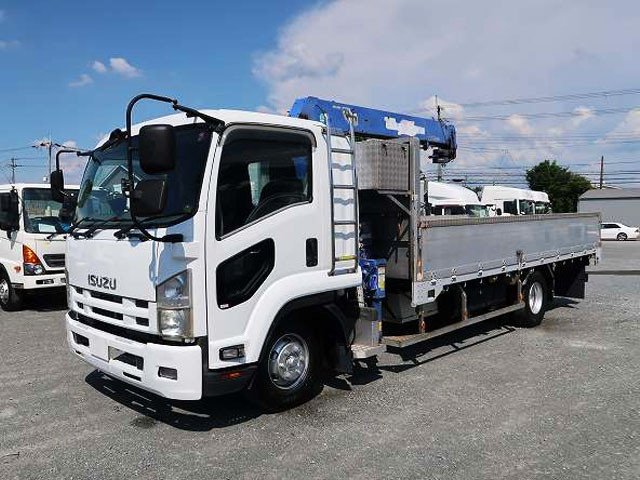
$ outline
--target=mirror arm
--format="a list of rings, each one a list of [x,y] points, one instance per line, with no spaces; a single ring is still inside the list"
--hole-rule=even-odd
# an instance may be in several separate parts
[[[126,136],[127,146],[126,151],[127,155],[128,185],[128,194],[130,205],[129,209],[133,225],[137,229],[146,237],[151,240],[166,243],[178,243],[184,241],[183,235],[179,234],[166,235],[163,237],[157,237],[153,235],[145,229],[135,215],[131,204],[134,200],[134,180],[133,157],[132,136],[132,114],[133,108],[140,100],[147,99],[166,103],[170,103],[175,107],[178,103],[177,99],[172,99],[168,97],[151,94],[139,94],[130,101],[126,110]]]
[[[225,125],[224,121],[218,119],[205,114],[195,109],[178,104],[177,101],[173,105],[173,109],[177,111],[181,111],[185,113],[188,118],[196,117],[201,119],[207,123],[210,123],[213,127],[214,131],[219,134],[224,130]]]

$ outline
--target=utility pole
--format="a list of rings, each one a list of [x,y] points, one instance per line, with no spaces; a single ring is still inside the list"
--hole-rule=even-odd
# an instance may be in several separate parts
[[[12,156],[10,165],[12,170],[12,184],[15,184],[15,173],[16,167],[17,167],[15,162],[17,161]]]
[[[11,157],[10,166],[12,170],[12,184],[15,184],[16,182],[16,170],[17,168],[23,166],[16,163],[16,158]]]
[[[603,184],[604,166],[604,156],[602,155],[601,157],[600,174],[599,188],[602,189],[603,189]]]

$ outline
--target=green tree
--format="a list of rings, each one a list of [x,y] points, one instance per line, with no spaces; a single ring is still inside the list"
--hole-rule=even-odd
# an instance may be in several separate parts
[[[526,178],[531,189],[546,192],[549,196],[552,206],[554,212],[575,212],[577,208],[578,197],[588,190],[592,188],[591,183],[584,177],[578,174],[571,172],[568,168],[560,166],[554,161],[545,160],[532,168],[526,172]]]

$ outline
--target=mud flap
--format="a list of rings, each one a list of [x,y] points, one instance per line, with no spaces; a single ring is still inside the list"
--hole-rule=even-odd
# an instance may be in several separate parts
[[[588,275],[585,270],[585,264],[581,262],[575,262],[557,266],[555,270],[555,295],[563,297],[585,299],[585,285],[588,280]]]

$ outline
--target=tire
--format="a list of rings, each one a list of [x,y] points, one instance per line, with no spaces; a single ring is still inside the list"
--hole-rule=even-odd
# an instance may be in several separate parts
[[[535,271],[527,278],[526,282],[523,286],[523,291],[525,307],[514,316],[514,325],[522,327],[529,328],[537,326],[541,323],[549,303],[549,291],[545,277],[540,272]]]
[[[260,362],[253,384],[249,392],[250,399],[266,410],[271,412],[282,411],[297,406],[311,399],[320,390],[319,373],[321,361],[318,338],[308,326],[290,322],[276,331],[272,336],[265,347],[265,354]]]
[[[618,241],[626,241],[628,238],[627,234],[623,233],[619,233],[616,238],[617,238]]]
[[[21,291],[14,288],[6,271],[2,270],[0,273],[0,306],[2,310],[10,312],[19,310],[22,306],[24,293]]]

